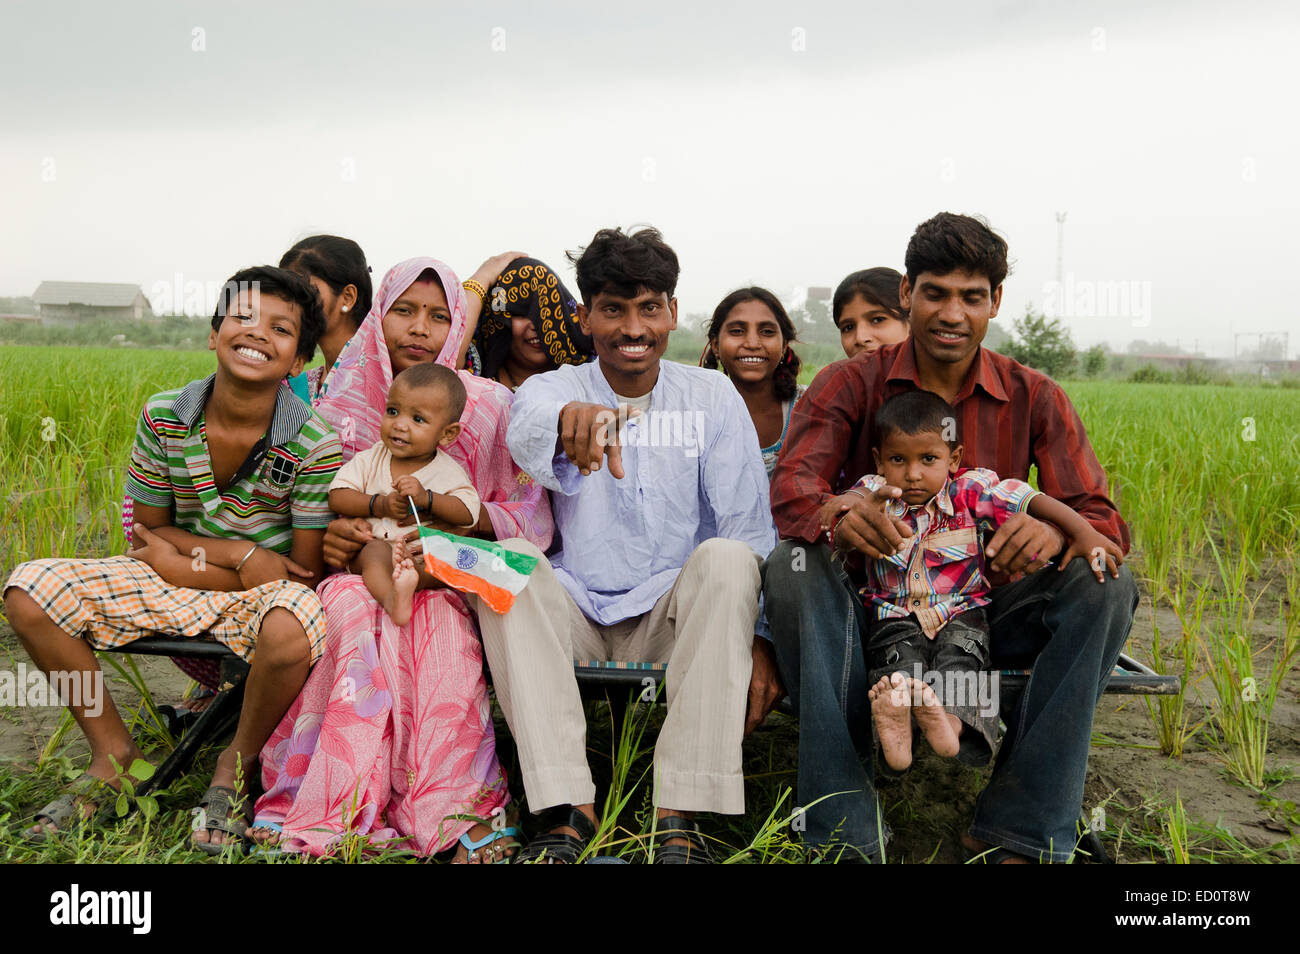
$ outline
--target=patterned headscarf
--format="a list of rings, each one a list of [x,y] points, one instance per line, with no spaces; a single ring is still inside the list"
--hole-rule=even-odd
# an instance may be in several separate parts
[[[372,446],[379,438],[380,425],[393,375],[390,357],[382,326],[383,317],[396,301],[425,269],[432,269],[438,277],[446,296],[451,314],[451,328],[435,362],[454,369],[466,328],[466,312],[464,292],[457,276],[446,264],[431,258],[420,257],[406,260],[392,267],[385,275],[375,295],[373,306],[356,333],[345,347],[329,380],[327,393],[317,403],[316,410],[336,431],[342,443],[344,460],[350,460],[356,452]]]
[[[581,331],[576,314],[576,301],[554,272],[542,262],[527,257],[513,260],[488,289],[483,310],[473,340],[481,358],[483,377],[495,378],[510,353],[513,317],[527,316],[530,320],[554,366],[585,363],[594,355],[592,339]]]

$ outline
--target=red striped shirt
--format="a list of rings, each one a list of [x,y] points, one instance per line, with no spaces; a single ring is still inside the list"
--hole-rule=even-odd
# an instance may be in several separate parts
[[[1082,422],[1064,391],[1047,376],[995,352],[980,347],[953,404],[958,413],[963,466],[993,469],[1001,478],[1029,479],[1030,466],[1038,466],[1038,489],[1069,506],[1128,553],[1129,530],[1109,496],[1107,478],[1089,442]],[[815,542],[823,537],[818,511],[826,499],[876,469],[870,448],[879,442],[872,423],[880,404],[893,395],[920,387],[912,339],[823,367],[792,411],[788,432],[770,484],[772,511],[780,538]]]

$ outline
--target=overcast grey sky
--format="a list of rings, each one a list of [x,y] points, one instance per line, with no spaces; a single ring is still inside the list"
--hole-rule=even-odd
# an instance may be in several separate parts
[[[808,285],[832,285],[854,268],[901,263],[913,227],[940,209],[983,214],[1009,241],[1014,262],[1000,321],[1054,300],[1079,345],[1157,338],[1227,355],[1235,332],[1290,330],[1290,354],[1300,353],[1300,310],[1289,294],[1296,265],[1300,136],[1295,119],[1300,19],[1296,3],[946,2],[899,5],[852,2],[693,4],[503,3],[3,2],[0,19],[0,295],[29,295],[42,279],[138,282],[147,293],[182,282],[218,282],[242,265],[275,260],[297,237],[323,230],[358,239],[377,272],[410,255],[434,254],[466,276],[490,253],[518,247],[572,274],[561,258],[603,225],[658,225],[682,257],[681,312],[708,312],[731,287],[764,283],[787,300]],[[1063,291],[1046,287],[1056,275],[1056,211],[1066,211]]]

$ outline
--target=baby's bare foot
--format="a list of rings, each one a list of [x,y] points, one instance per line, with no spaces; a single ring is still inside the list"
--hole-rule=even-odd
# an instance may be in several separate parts
[[[903,771],[910,766],[912,759],[911,705],[906,686],[907,680],[901,673],[895,673],[883,678],[869,690],[873,719],[886,761],[895,771]]]
[[[394,624],[398,626],[406,625],[410,620],[412,613],[413,595],[419,579],[413,562],[406,549],[404,542],[400,542],[394,547],[393,560],[393,585],[394,589],[390,616]]]
[[[943,708],[930,685],[910,679],[913,691],[918,693],[921,704],[913,710],[917,722],[934,752],[942,757],[955,757],[959,750],[959,743],[957,734],[953,726],[953,717]]]

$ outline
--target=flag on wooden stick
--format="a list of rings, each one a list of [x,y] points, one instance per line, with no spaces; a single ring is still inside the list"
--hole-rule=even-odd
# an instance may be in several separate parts
[[[458,591],[476,594],[495,612],[503,615],[512,607],[515,596],[524,589],[537,563],[536,557],[508,550],[494,541],[459,536],[420,526],[419,532],[426,568],[430,574]]]

